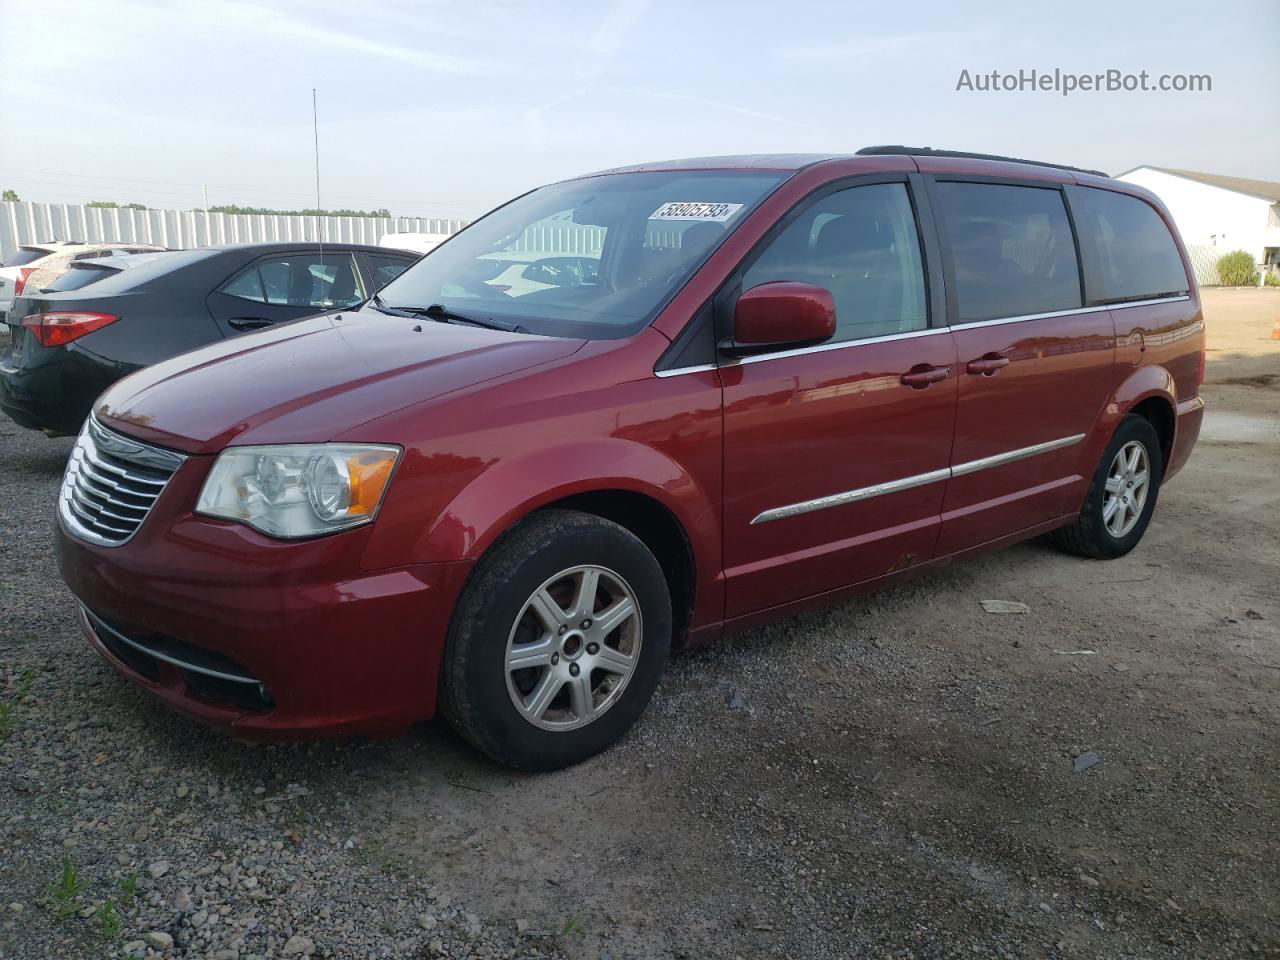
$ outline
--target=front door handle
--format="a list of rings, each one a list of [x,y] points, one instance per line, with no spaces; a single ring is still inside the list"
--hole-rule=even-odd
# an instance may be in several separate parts
[[[969,361],[966,365],[966,373],[973,375],[991,376],[1010,364],[1010,358],[994,354],[987,354],[981,358]]]
[[[237,317],[228,320],[228,324],[236,330],[245,331],[259,329],[271,325],[272,321],[266,318],[258,317]]]
[[[944,380],[950,375],[950,367],[938,367],[928,364],[919,364],[906,373],[902,374],[900,380],[902,384],[917,389],[923,389],[934,383]]]

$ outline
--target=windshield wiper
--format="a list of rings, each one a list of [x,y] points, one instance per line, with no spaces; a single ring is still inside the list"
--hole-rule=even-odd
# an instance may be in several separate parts
[[[492,317],[461,314],[438,303],[422,308],[400,308],[435,319],[450,323],[460,323],[509,332],[526,332],[523,327],[515,323],[498,320]]]
[[[376,309],[386,314],[409,317],[426,317],[438,322],[470,325],[507,332],[528,332],[525,328],[518,324],[498,320],[490,317],[462,314],[438,304],[432,304],[425,307],[411,306],[388,306],[376,293],[370,300]]]

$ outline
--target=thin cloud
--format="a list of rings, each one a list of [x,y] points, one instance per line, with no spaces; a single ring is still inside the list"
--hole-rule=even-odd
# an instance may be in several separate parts
[[[727,102],[686,94],[644,89],[626,91],[619,89],[618,94],[630,93],[637,96],[689,104],[728,113],[813,132],[821,132],[821,128],[793,118],[761,111],[753,108]]]
[[[544,148],[547,142],[545,115],[592,92],[605,72],[615,59],[620,48],[630,32],[650,9],[650,0],[613,0],[604,19],[588,39],[574,69],[579,86],[547,102],[523,112],[523,123],[526,134],[538,150]]]
[[[940,36],[936,34],[913,33],[909,34],[870,35],[864,34],[817,43],[783,47],[774,53],[778,59],[795,62],[826,62],[835,61],[852,62],[854,66],[860,61],[878,59],[920,49],[936,43]],[[953,44],[959,39],[952,33],[948,39]]]
[[[499,64],[469,56],[459,56],[417,46],[407,46],[342,30],[333,29],[297,15],[242,0],[225,0],[218,8],[220,19],[237,19],[256,32],[266,30],[288,38],[291,42],[308,41],[319,46],[391,59],[412,64],[430,72],[460,75],[489,75],[506,70]]]

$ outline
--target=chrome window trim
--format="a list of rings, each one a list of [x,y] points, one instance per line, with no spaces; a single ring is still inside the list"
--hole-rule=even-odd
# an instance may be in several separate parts
[[[948,329],[955,330],[963,330],[1043,319],[1047,319],[1080,314],[1087,314],[1134,307],[1186,301],[1190,299],[1189,294],[1175,297],[1157,298],[1146,300],[1097,305],[1036,314],[976,321],[968,321],[953,325]]]
[[[710,363],[670,369],[655,371],[655,376],[659,378],[664,378],[678,376],[688,374],[714,371],[720,368],[715,363]]]
[[[829,343],[728,360],[720,364],[705,364],[655,371],[655,376],[664,378],[772,360],[849,348],[864,345],[910,339],[943,333],[1037,320],[1162,304],[1189,301],[1189,295],[1090,306],[1051,312],[978,321],[971,321],[949,326],[934,327],[923,330]]]
[[[727,360],[722,366],[732,367],[801,355],[839,350],[858,346],[931,336],[948,332],[948,327],[935,327],[925,329],[865,338],[828,343]]]
[[[195,664],[155,650],[127,636],[109,625],[81,603],[80,608],[82,614],[95,632],[102,631],[109,633],[112,637],[141,653],[184,670],[231,682],[249,685],[261,686],[261,681],[251,676],[228,673],[204,666]]]
[[[1087,435],[1082,433],[1013,450],[957,465],[899,479],[766,510],[757,515],[749,524],[754,525],[853,503],[966,475],[1068,447],[1083,441]]]

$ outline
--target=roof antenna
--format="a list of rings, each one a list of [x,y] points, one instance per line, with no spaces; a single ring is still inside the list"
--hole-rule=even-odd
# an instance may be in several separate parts
[[[320,219],[322,211],[320,199],[320,169],[318,139],[318,116],[316,88],[313,88],[313,124],[315,167],[316,199],[316,230],[321,264],[323,269],[323,238],[321,232],[321,224]]]

